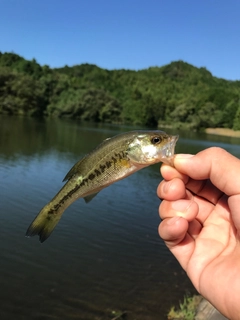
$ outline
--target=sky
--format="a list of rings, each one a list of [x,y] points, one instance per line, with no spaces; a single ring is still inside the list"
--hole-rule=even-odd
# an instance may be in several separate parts
[[[136,70],[148,68],[152,66],[162,66],[177,60],[182,60],[198,67],[206,67],[214,76],[231,80],[240,80],[240,0],[114,0],[0,0],[0,52],[13,52],[29,60],[35,58],[39,64],[54,67],[60,67],[86,63],[94,64],[107,69],[132,69]]]

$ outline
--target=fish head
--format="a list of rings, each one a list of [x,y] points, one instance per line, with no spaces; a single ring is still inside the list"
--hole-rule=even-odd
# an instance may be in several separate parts
[[[173,161],[175,150],[175,146],[179,136],[170,135],[160,130],[155,131],[148,131],[138,132],[130,143],[127,151],[128,157],[131,162],[135,164],[144,165],[149,165],[160,162],[173,166]]]

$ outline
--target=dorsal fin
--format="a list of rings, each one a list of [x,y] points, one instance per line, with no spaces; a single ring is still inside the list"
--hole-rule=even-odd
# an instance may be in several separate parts
[[[83,158],[76,163],[69,171],[66,175],[63,180],[63,182],[68,180],[72,178],[74,175],[78,173],[78,174],[80,173],[79,170],[80,172],[79,167],[80,167],[82,162],[85,158],[85,157]]]

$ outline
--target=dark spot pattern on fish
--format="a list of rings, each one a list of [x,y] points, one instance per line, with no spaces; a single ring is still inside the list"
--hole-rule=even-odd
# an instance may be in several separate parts
[[[106,168],[106,165],[100,165],[101,174],[102,172],[103,174]],[[110,164],[109,168],[111,166]]]
[[[123,159],[123,155],[121,153],[117,154],[115,152],[115,156],[119,158],[121,161]]]
[[[95,169],[94,171],[96,174],[96,176],[100,176],[101,174],[101,172],[99,170]]]
[[[100,176],[104,173],[106,169],[109,169],[113,164],[115,168],[116,163],[120,160],[127,159],[126,155],[123,151],[119,153],[115,153],[113,157],[112,155],[111,161],[106,161],[105,165],[104,163],[99,165],[99,169],[96,169],[88,175],[88,177],[83,179],[80,184],[75,185],[74,188],[65,195],[62,198],[59,202],[59,203],[54,205],[48,212],[49,215],[56,214],[57,214],[57,210],[63,205],[65,201],[71,197],[78,189],[86,185],[90,181],[94,180],[95,178]]]
[[[71,197],[79,188],[85,184],[85,180],[84,178],[80,185],[75,185],[75,187],[65,195],[63,197],[59,202],[59,203],[53,206],[53,208],[51,208],[48,212],[48,214],[57,214],[57,211],[67,199]]]
[[[53,205],[55,206],[48,211],[48,215],[56,214],[56,210],[61,206],[59,205]],[[50,219],[51,218],[47,219],[50,220]]]
[[[107,161],[106,163],[106,167],[109,168],[110,168],[112,164],[111,161]]]
[[[117,163],[117,159],[116,158],[112,156],[113,163],[116,164]]]
[[[94,179],[96,175],[92,173],[88,176],[88,179],[93,180]]]

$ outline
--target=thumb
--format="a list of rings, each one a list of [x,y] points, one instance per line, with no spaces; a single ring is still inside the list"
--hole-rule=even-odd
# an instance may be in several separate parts
[[[194,155],[179,154],[175,156],[174,161],[174,167],[180,172],[187,175],[193,179],[198,180],[203,180],[210,179],[212,183],[220,190],[229,196],[233,195],[240,194],[240,179],[238,178],[240,175],[240,160],[221,148],[216,147],[212,147],[204,150]]]

